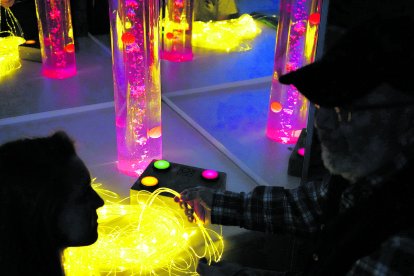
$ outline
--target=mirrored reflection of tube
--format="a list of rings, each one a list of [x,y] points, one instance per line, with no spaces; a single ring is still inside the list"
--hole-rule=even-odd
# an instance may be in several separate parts
[[[76,75],[75,49],[72,25],[70,5],[70,0],[35,0],[41,50],[42,62],[42,75],[49,78],[62,79]]]
[[[118,169],[123,173],[133,176],[139,176],[153,159],[161,159],[162,142],[161,137],[161,95],[159,49],[159,8],[158,1],[146,0],[110,0],[110,16],[114,87],[115,119],[117,138],[118,160]]]
[[[177,62],[191,61],[193,58],[192,46],[191,39],[192,41],[193,18],[193,0],[164,0],[165,5],[162,9],[162,26],[163,30],[162,41],[162,59]]]
[[[280,0],[280,13],[276,40],[274,69],[270,97],[267,127],[266,133],[269,138],[283,144],[292,144],[296,143],[303,128],[306,127],[307,119],[308,103],[305,97],[303,97],[293,85],[288,86],[280,84],[278,80],[279,76],[295,70],[313,61],[315,56],[322,0]]]

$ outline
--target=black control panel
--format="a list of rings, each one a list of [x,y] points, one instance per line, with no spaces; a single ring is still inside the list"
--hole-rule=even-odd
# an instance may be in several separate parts
[[[166,161],[168,160],[152,160],[152,161],[133,185],[130,189],[136,191],[145,190],[152,192],[161,187],[164,187],[172,189],[179,193],[185,189],[198,186],[205,186],[214,189],[224,190],[226,187],[226,173],[210,169],[205,169],[182,164]]]

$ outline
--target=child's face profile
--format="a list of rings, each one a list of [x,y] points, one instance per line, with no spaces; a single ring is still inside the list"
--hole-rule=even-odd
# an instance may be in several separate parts
[[[80,158],[77,156],[71,159],[63,174],[61,184],[66,186],[68,191],[66,195],[60,212],[57,219],[59,234],[60,232],[61,242],[60,246],[64,247],[81,246],[89,245],[95,242],[98,237],[97,229],[98,225],[97,220],[98,218],[96,210],[104,204],[103,200],[98,195],[91,186],[91,182],[90,175],[88,170]]]

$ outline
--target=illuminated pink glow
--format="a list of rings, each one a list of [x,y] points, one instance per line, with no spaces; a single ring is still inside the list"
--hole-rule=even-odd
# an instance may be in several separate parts
[[[193,59],[193,55],[192,50],[188,51],[186,53],[167,52],[167,51],[162,52],[162,59],[163,59],[176,62],[183,62],[190,61]]]
[[[304,156],[305,154],[305,148],[301,147],[303,148],[299,148],[297,151],[297,152],[300,156]]]
[[[76,75],[76,66],[74,44],[72,24],[71,19],[70,0],[36,0],[36,7],[39,30],[39,38],[41,47],[42,65],[42,75],[49,78],[61,79],[71,77]]]
[[[218,178],[219,174],[217,171],[213,170],[204,170],[202,173],[202,177],[208,180],[214,180]]]
[[[43,65],[42,68],[42,75],[49,78],[60,79],[62,79],[70,77],[76,75],[76,66],[74,63],[72,66],[65,68],[58,68],[55,66],[51,66]]]
[[[163,28],[162,47],[162,59],[163,59],[175,62],[180,62],[191,61],[193,58],[192,46],[191,41],[192,36],[193,14],[193,0],[170,0],[166,1],[165,14],[163,14],[163,19],[162,24]]]
[[[276,43],[274,69],[270,98],[268,118],[266,134],[271,139],[284,144],[292,144],[296,143],[303,128],[306,128],[308,103],[306,99],[298,91],[294,86],[281,85],[278,80],[279,76],[291,71],[295,70],[313,61],[315,54],[318,25],[315,19],[315,13],[320,11],[321,0],[281,0],[280,5],[280,11]],[[280,106],[280,109],[275,110],[274,106]],[[311,25],[309,22],[310,14],[312,21]]]
[[[112,48],[116,130],[117,136],[118,160],[118,168],[121,172],[131,176],[139,176],[153,159],[161,159],[162,152],[161,109],[161,92],[158,35],[158,1],[146,0],[110,0],[110,15]]]

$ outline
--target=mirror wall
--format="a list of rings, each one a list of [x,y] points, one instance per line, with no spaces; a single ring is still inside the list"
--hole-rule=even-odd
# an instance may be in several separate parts
[[[287,175],[288,164],[294,145],[281,145],[269,140],[265,135],[268,102],[273,68],[278,10],[279,2],[264,0],[256,1],[236,0],[239,15],[247,13],[256,17],[256,21],[262,32],[250,42],[251,50],[240,52],[219,52],[201,48],[194,48],[194,59],[190,62],[177,63],[161,60],[163,102],[167,107],[172,109],[196,129],[212,144],[221,151],[258,184],[296,186],[300,178]],[[3,93],[0,97],[5,99],[1,104],[4,117],[16,116],[39,112],[40,108],[48,111],[79,106],[98,105],[108,107],[113,100],[113,87],[111,77],[111,54],[106,1],[74,1],[72,5],[73,21],[76,35],[75,40],[79,73],[75,78],[61,81],[60,83],[50,82],[33,75],[33,70],[37,68],[33,63],[26,63],[16,79],[11,79],[5,84],[0,84],[0,89],[6,91],[9,87],[11,92]],[[16,17],[20,17],[18,11],[30,6],[33,11],[33,0],[16,1],[13,8],[16,12]],[[25,97],[27,90],[33,90],[34,97],[42,100],[37,104]],[[59,90],[59,94],[54,93],[52,98],[42,91]],[[20,101],[7,101],[8,93]],[[27,25],[35,26],[35,24],[23,23]],[[91,75],[96,76],[92,82]]]

